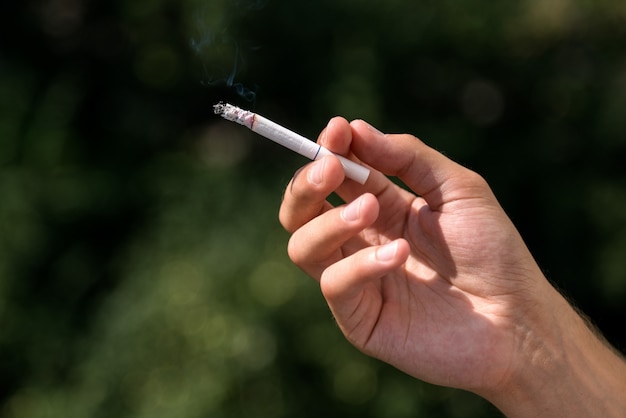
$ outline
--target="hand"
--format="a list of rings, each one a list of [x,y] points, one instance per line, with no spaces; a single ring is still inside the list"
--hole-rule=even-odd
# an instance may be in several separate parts
[[[346,154],[348,150],[375,169],[365,187],[344,179],[339,161],[331,157],[312,163],[297,175],[287,189],[280,213],[281,222],[293,235],[289,243],[289,254],[292,260],[314,278],[319,279],[322,291],[343,333],[353,344],[366,353],[390,363],[416,377],[436,384],[471,389],[500,384],[507,377],[511,364],[518,324],[544,283],[542,275],[521,239],[482,178],[443,156],[409,135],[383,135],[362,121],[350,123],[340,118],[334,118],[320,137],[321,143],[335,152]],[[349,205],[333,209],[325,198],[335,190]],[[398,176],[415,194],[396,186],[385,175]]]
[[[345,178],[338,159],[330,156],[307,165],[293,178],[286,191],[279,215],[282,225],[293,234],[287,247],[291,260],[320,283],[321,290],[342,332],[359,349],[427,382],[469,390],[485,397],[507,412],[545,413],[555,406],[561,413],[574,404],[572,398],[555,404],[556,397],[542,389],[573,373],[562,364],[564,346],[594,346],[595,354],[607,352],[597,348],[597,340],[574,311],[547,281],[486,183],[479,175],[455,163],[410,135],[384,135],[363,121],[348,122],[341,118],[334,118],[320,136],[319,142],[334,152],[367,163],[373,170],[364,187]],[[326,199],[333,191],[348,204],[334,208]],[[398,186],[386,176],[398,176],[412,192]],[[568,332],[573,336],[570,343],[563,336]],[[616,369],[614,360],[607,370]]]

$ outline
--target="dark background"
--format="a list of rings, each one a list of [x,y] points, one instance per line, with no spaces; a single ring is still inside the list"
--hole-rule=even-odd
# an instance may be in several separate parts
[[[284,0],[131,1],[43,0],[3,3],[0,8],[0,413],[4,417],[319,417],[468,417],[499,416],[496,410],[470,393],[423,384],[359,353],[342,339],[315,284],[289,263],[285,249],[288,236],[279,226],[276,216],[283,188],[304,159],[212,115],[211,106],[222,99],[257,111],[313,139],[330,117],[363,118],[385,132],[409,132],[486,177],[547,275],[574,303],[590,316],[612,344],[625,351],[626,286],[626,6],[614,1],[355,0],[324,0],[303,3]]]

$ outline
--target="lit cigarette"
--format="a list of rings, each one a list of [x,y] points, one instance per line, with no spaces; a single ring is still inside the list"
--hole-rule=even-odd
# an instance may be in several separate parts
[[[333,153],[319,144],[315,143],[300,135],[264,117],[252,112],[247,111],[227,103],[214,104],[214,112],[226,119],[240,124],[265,137],[291,150],[312,160],[316,160],[326,155],[335,155],[340,161],[344,169],[346,177],[356,181],[361,184],[365,183],[370,173],[369,169],[350,160],[342,156]]]

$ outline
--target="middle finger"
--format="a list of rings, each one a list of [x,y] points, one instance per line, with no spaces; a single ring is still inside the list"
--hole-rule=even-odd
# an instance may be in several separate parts
[[[367,193],[348,204],[330,210],[310,221],[294,232],[289,242],[288,249],[289,256],[293,262],[314,278],[319,279],[325,268],[343,258],[362,248],[367,245],[376,243],[367,243],[362,240],[352,243],[352,249],[345,244],[377,220],[379,211],[378,200],[371,194]]]

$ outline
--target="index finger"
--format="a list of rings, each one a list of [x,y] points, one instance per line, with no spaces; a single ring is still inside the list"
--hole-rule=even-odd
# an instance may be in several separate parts
[[[326,156],[307,165],[297,172],[290,182],[285,191],[279,212],[279,219],[284,228],[291,233],[314,218],[329,210],[333,207],[326,199],[338,186],[344,180],[343,169],[338,159],[333,156]]]
[[[349,181],[343,183],[345,172],[338,159],[333,156],[326,156],[307,165],[296,173],[285,191],[279,214],[279,219],[284,228],[289,232],[293,232],[312,219],[333,207],[325,200],[331,193],[336,192],[349,202],[363,193],[362,185]],[[320,145],[330,146],[332,152],[348,157],[350,152],[351,130],[348,121],[340,117],[336,117],[331,119],[318,138]],[[354,189],[350,195],[340,192],[346,189]]]

